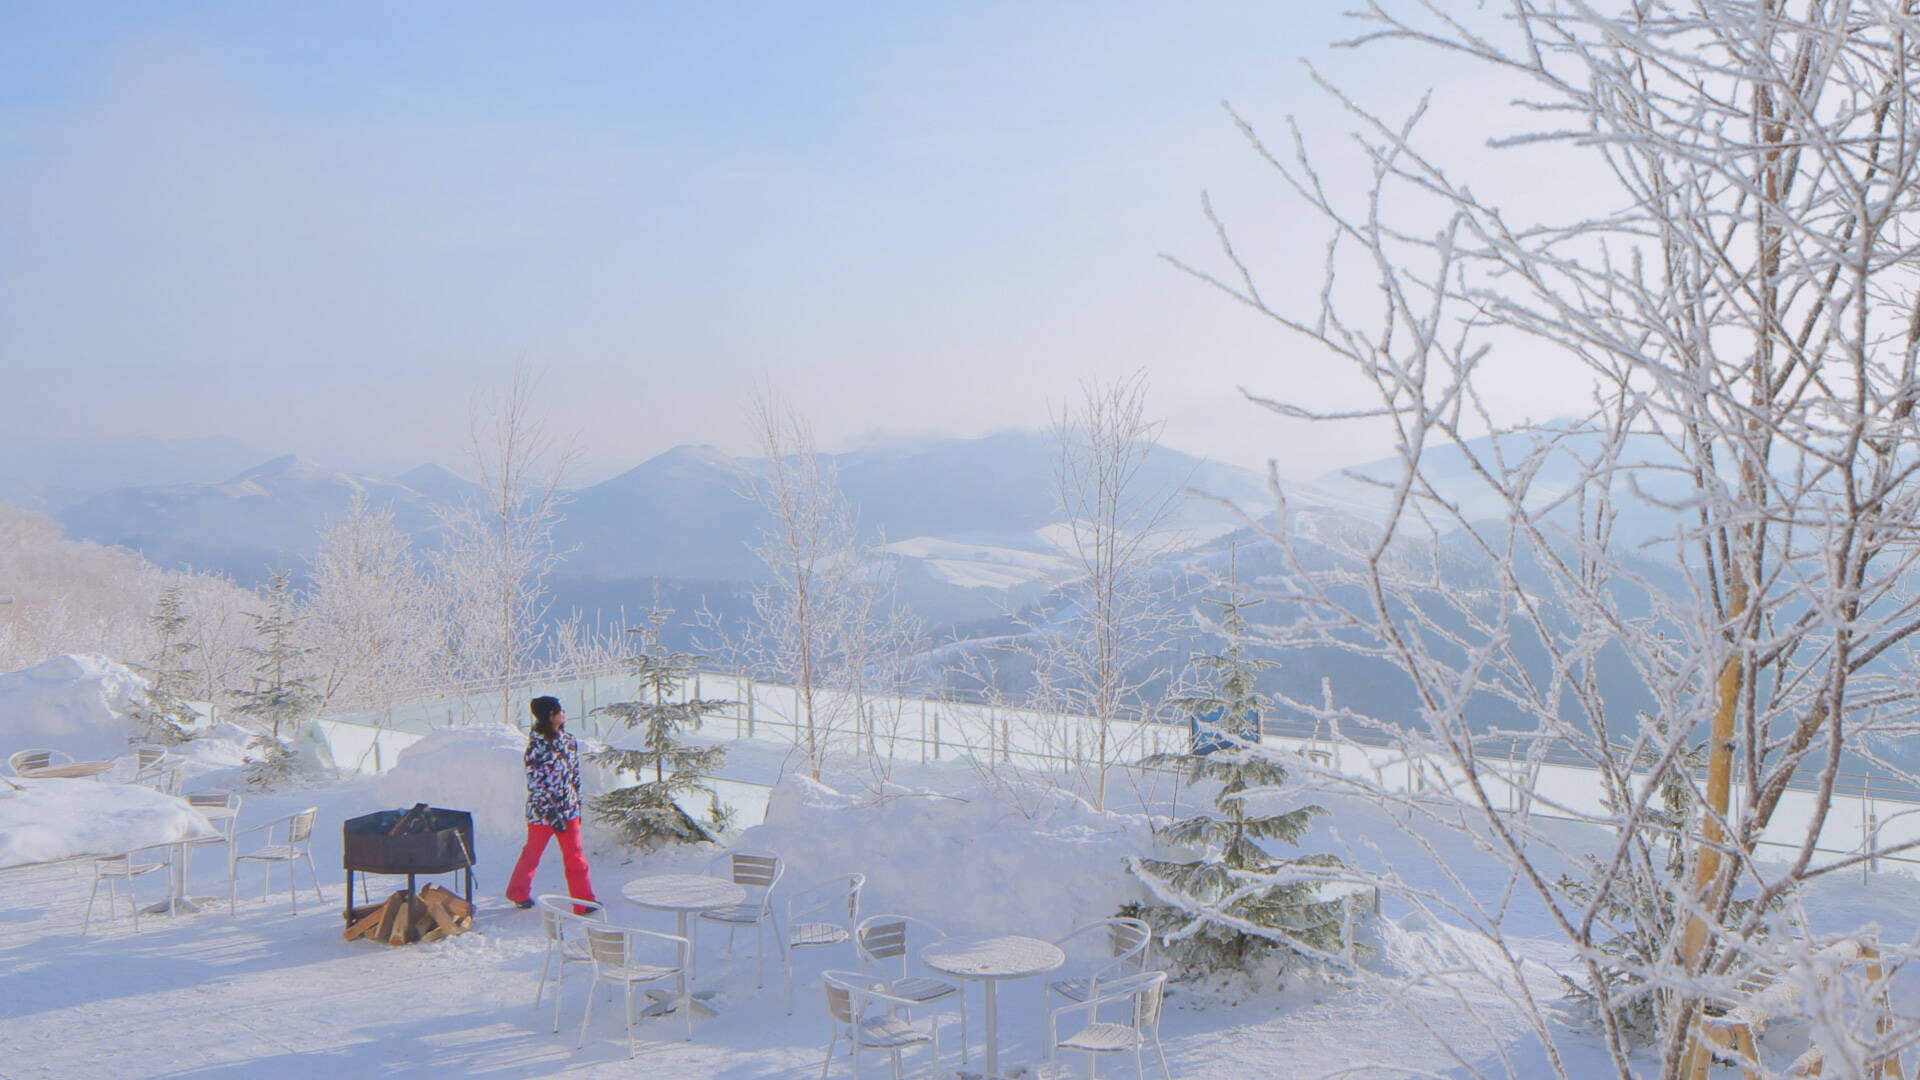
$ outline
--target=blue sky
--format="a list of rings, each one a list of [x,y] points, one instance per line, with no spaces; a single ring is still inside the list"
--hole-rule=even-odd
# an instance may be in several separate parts
[[[1310,291],[1324,230],[1300,216],[1222,114],[1222,98],[1276,133],[1290,113],[1334,145],[1345,122],[1303,74],[1301,56],[1408,107],[1447,73],[1327,49],[1345,29],[1336,3],[912,5],[72,4],[28,2],[0,8],[0,382],[20,398],[13,437],[225,434],[355,468],[398,469],[425,459],[458,464],[470,399],[498,388],[516,362],[542,371],[541,406],[578,439],[589,472],[625,465],[685,441],[748,450],[743,404],[756,378],[787,391],[831,449],[886,436],[963,435],[1038,424],[1083,379],[1147,370],[1173,444],[1248,465],[1273,455],[1298,475],[1332,464],[1324,436],[1293,429],[1238,401],[1235,388],[1340,398],[1310,356],[1160,261],[1163,250],[1205,261],[1213,247],[1198,195],[1207,188],[1284,283]]]

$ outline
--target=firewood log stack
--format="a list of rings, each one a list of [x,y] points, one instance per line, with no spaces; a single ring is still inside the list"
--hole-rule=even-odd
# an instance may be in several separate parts
[[[343,935],[344,940],[351,941],[364,938],[395,946],[419,942],[431,942],[463,933],[472,926],[473,916],[472,904],[435,883],[420,889],[418,904],[411,904],[408,890],[399,890],[380,903],[354,907],[349,914],[350,922]]]

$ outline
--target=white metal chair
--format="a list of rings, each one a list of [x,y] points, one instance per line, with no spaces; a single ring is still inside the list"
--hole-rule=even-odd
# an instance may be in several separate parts
[[[192,854],[195,848],[222,845],[226,848],[226,863],[230,895],[233,891],[234,845],[241,796],[228,792],[189,793],[185,798],[189,805],[202,810],[222,809],[230,812],[207,815],[210,824],[218,834],[184,842],[183,878],[190,870]]]
[[[109,915],[113,913],[117,899],[118,883],[126,882],[129,904],[135,931],[139,931],[138,908],[132,883],[134,878],[169,868],[170,863],[164,859],[136,862],[127,854],[98,858],[93,861],[94,878],[82,930],[83,937],[90,927],[91,914],[99,886],[104,880],[109,886]]]
[[[236,912],[237,862],[254,861],[263,863],[263,903],[268,899],[270,886],[270,866],[275,863],[286,863],[289,876],[289,895],[293,910],[297,914],[297,898],[293,865],[302,859],[308,865],[315,892],[321,903],[325,902],[311,855],[311,832],[318,808],[310,807],[300,812],[237,832],[234,839],[262,830],[266,831],[266,844],[252,851],[234,856],[236,872],[230,875],[230,913]],[[273,842],[273,831],[283,825],[287,827],[286,842],[277,844]]]
[[[1099,993],[1099,984],[1120,976],[1137,973],[1144,969],[1151,938],[1151,928],[1145,921],[1133,918],[1107,918],[1083,925],[1054,943],[1067,953],[1070,963],[1079,962],[1076,972],[1063,978],[1049,980],[1043,993],[1043,1008],[1051,1007],[1051,995],[1057,994],[1068,1002],[1083,1002]],[[1089,958],[1088,952],[1101,946],[1100,951]]]
[[[543,894],[535,898],[541,909],[542,923],[547,945],[534,1007],[538,1009],[552,962],[557,958],[560,964],[555,974],[556,992],[553,1032],[558,1033],[565,968],[570,963],[591,964],[592,959],[583,936],[567,937],[567,929],[583,930],[589,920],[604,920],[604,911],[596,902],[582,901],[563,894]],[[594,909],[585,915],[575,914],[575,907],[590,906]]]
[[[793,970],[793,952],[800,948],[833,946],[851,940],[854,926],[858,922],[861,893],[866,880],[864,874],[854,873],[832,878],[790,894],[787,898],[783,955],[785,963],[786,984],[784,1000],[787,1014],[792,1014]]]
[[[578,1047],[583,1047],[593,1005],[593,991],[603,984],[622,984],[625,989],[625,1016],[630,1058],[635,1054],[633,986],[681,977],[688,944],[687,938],[665,933],[586,922],[584,926],[588,955],[594,966],[594,982],[589,988],[586,1013],[583,1017]],[[674,948],[674,962],[667,964],[642,962],[637,958],[642,943]],[[686,1018],[688,1040],[693,1038],[693,1010],[690,1001],[682,1001],[679,1008]]]
[[[937,1073],[939,1056],[936,1022],[930,1021],[924,1030],[893,1014],[896,1010],[914,1004],[887,993],[885,979],[849,971],[829,970],[823,973],[823,985],[829,1014],[834,1024],[833,1036],[827,1047],[821,1075],[823,1080],[828,1076],[835,1048],[843,1038],[848,1042],[854,1080],[860,1076],[860,1055],[862,1050],[885,1050],[890,1054],[893,1080],[900,1080],[901,1049],[925,1043],[930,1047],[929,1077]],[[866,1011],[870,1004],[885,1004],[887,1008],[885,1015],[867,1016]]]
[[[723,854],[709,863],[708,873],[747,887],[749,895],[741,904],[699,913],[699,919],[726,924],[729,928],[727,955],[732,955],[734,932],[740,927],[753,924],[756,934],[756,988],[764,985],[764,950],[763,927],[772,923],[776,944],[780,944],[780,928],[774,920],[771,894],[784,872],[784,863],[778,855],[762,851],[746,851]],[[690,973],[696,967],[691,955],[688,961]]]
[[[1164,1076],[1172,1080],[1158,1035],[1166,972],[1153,971],[1124,975],[1101,983],[1098,993],[1084,1001],[1054,1009],[1047,1016],[1048,1061],[1050,1069],[1059,1050],[1077,1051],[1087,1054],[1087,1080],[1093,1080],[1098,1055],[1131,1052],[1135,1058],[1137,1077],[1145,1079],[1142,1051],[1150,1041]],[[1075,1034],[1063,1039],[1058,1036],[1060,1020],[1069,1014],[1086,1012],[1087,1022]],[[1097,1014],[1103,1006],[1125,1004],[1125,1022],[1100,1021]]]
[[[141,745],[135,748],[135,770],[130,783],[141,785],[155,786],[162,780],[165,764],[169,754],[168,750],[164,747],[152,745]]]
[[[870,967],[897,965],[898,975],[885,979],[886,994],[907,1004],[908,1009],[951,1005],[960,1012],[962,1062],[967,1060],[967,1028],[964,992],[955,983],[928,976],[909,976],[907,966],[909,953],[914,947],[945,937],[944,932],[921,920],[895,913],[884,913],[862,920],[855,929],[855,950],[864,972]]]
[[[27,749],[12,754],[8,760],[9,769],[14,775],[26,778],[32,777],[35,772],[57,765],[72,763],[74,759],[70,755],[58,750],[46,749]]]

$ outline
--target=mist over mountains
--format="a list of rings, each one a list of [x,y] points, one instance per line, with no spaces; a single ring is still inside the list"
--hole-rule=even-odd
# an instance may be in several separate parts
[[[245,450],[234,443],[161,445],[157,440],[136,448],[144,473],[168,480],[79,494],[78,483],[106,473],[105,465],[44,473],[36,499],[16,484],[6,489],[16,499],[52,512],[69,537],[130,548],[163,567],[219,572],[252,586],[279,566],[303,572],[327,518],[343,513],[356,495],[391,511],[422,554],[437,546],[441,511],[473,495],[475,485],[442,466],[427,464],[389,478],[352,474],[292,455],[260,461],[226,475],[180,480],[177,476]],[[1048,527],[1058,525],[1050,440],[1038,432],[1012,432],[974,439],[940,440],[824,456],[856,513],[863,535],[896,560],[907,599],[935,631],[999,613],[1069,579],[1071,571]],[[670,605],[683,611],[700,596],[725,607],[765,572],[753,549],[771,522],[752,494],[768,463],[735,457],[709,446],[680,446],[600,483],[571,491],[554,539],[565,559],[551,579],[558,611],[614,618],[650,605],[656,581]],[[1175,491],[1185,486],[1253,506],[1265,499],[1264,482],[1253,473],[1156,447],[1137,481],[1147,490]],[[1182,548],[1204,547],[1237,525],[1233,511],[1207,498],[1182,497],[1174,510]]]

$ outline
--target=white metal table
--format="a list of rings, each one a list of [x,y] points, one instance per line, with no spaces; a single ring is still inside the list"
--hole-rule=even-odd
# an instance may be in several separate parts
[[[187,875],[186,856],[188,844],[194,840],[210,838],[212,821],[234,817],[239,812],[235,808],[223,806],[201,806],[193,808],[210,824],[209,834],[177,841],[170,845],[169,871],[170,891],[168,898],[142,909],[143,913],[158,914],[198,913],[205,906],[216,904],[218,900],[210,897],[193,898],[186,894]]]
[[[979,981],[984,984],[986,1015],[986,1073],[988,1078],[1000,1078],[998,1063],[996,986],[1000,980],[1036,976],[1058,969],[1067,961],[1064,951],[1050,942],[1021,935],[1002,935],[981,938],[945,939],[928,945],[920,951],[920,961],[931,970],[959,979]]]
[[[688,916],[693,913],[716,910],[744,903],[748,897],[747,887],[717,877],[695,874],[665,874],[638,878],[622,886],[622,896],[637,906],[675,913],[676,933],[687,941],[674,996],[657,1000],[642,1013],[648,1016],[665,1015],[684,1005],[710,1016],[718,1015],[711,1002],[714,992],[688,993],[688,979],[693,969],[695,945],[694,928],[690,928]]]

